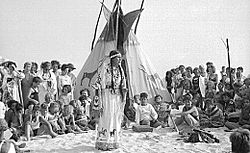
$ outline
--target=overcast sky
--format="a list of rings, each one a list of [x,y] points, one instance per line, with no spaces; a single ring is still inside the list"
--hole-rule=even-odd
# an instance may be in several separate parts
[[[250,0],[145,0],[144,8],[137,31],[137,36],[141,44],[142,49],[148,56],[159,74],[163,77],[166,71],[180,64],[193,67],[211,61],[216,65],[217,70],[220,70],[222,65],[227,65],[227,52],[220,38],[229,39],[232,66],[244,66],[246,75],[250,73],[249,59],[250,57]],[[81,68],[89,54],[95,26],[100,8],[100,4],[98,0],[0,0],[0,56],[15,60],[21,69],[25,61],[37,61],[38,63],[48,60],[56,59],[63,63],[72,62],[77,69],[76,74]],[[140,7],[141,0],[122,0],[122,8],[125,13],[129,12]],[[98,38],[106,22],[103,14],[98,29]],[[115,0],[106,0],[105,3],[110,10]]]

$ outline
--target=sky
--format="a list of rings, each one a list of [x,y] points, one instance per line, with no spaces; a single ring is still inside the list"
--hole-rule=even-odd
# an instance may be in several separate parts
[[[163,77],[166,71],[181,64],[194,67],[201,64],[205,65],[209,60],[215,64],[217,71],[220,71],[222,65],[227,65],[227,51],[221,39],[229,38],[229,43],[232,67],[243,66],[245,75],[250,74],[249,58],[250,54],[250,0],[145,0],[144,7],[138,27],[137,32],[137,37],[141,45],[142,49],[148,56],[160,76]],[[0,0],[0,56],[16,61],[21,70],[25,61],[35,61],[38,63],[55,59],[63,63],[72,63],[76,66],[75,74],[77,75],[89,55],[96,22],[101,5],[98,0]],[[126,13],[140,8],[141,0],[123,0],[122,3],[123,12]],[[105,25],[106,21],[102,13],[97,33],[98,38]],[[105,3],[108,8],[112,9],[114,0],[106,0]]]

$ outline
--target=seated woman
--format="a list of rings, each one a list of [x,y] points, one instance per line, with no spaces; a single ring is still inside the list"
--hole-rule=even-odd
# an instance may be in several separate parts
[[[52,128],[48,121],[42,117],[40,107],[39,105],[35,105],[34,107],[31,121],[29,121],[26,123],[25,134],[28,141],[30,141],[30,136],[37,136],[38,134],[38,130],[40,127],[41,122],[46,125],[49,131],[49,133],[52,137],[56,137],[58,135],[54,132],[53,132]]]
[[[141,93],[140,95],[141,105],[139,105],[137,110],[136,111],[136,121],[137,125],[148,125],[155,128],[161,125],[163,125],[156,119],[158,118],[158,114],[157,113],[151,104],[148,103],[148,94],[146,93]]]
[[[177,113],[173,115],[181,115],[181,117],[178,117],[175,121],[177,126],[179,126],[184,123],[185,125],[186,123],[189,127],[194,128],[199,126],[199,113],[197,107],[193,105],[192,100],[191,102],[192,96],[193,95],[188,94],[184,95],[183,100],[185,104],[181,113]],[[173,116],[172,113],[171,116]]]
[[[216,127],[220,127],[224,126],[224,118],[222,110],[217,106],[214,103],[213,99],[207,98],[209,99],[205,99],[206,106],[206,110],[204,111],[200,115],[200,124],[202,128],[209,128]]]

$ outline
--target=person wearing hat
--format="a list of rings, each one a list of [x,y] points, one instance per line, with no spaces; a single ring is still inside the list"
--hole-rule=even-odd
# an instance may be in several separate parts
[[[57,83],[58,87],[57,87],[59,91],[58,92],[59,95],[58,96],[60,97],[62,93],[63,86],[66,85],[70,85],[70,86],[72,90],[72,85],[71,78],[66,74],[68,74],[68,70],[69,68],[67,64],[63,64],[61,67],[61,73],[57,78],[58,83],[57,81]],[[71,95],[71,99],[69,100],[72,100],[73,96],[72,98],[72,93]]]
[[[98,74],[99,78],[97,78],[96,84],[100,85],[99,91],[96,93],[100,93],[99,97],[102,104],[101,105],[102,107],[100,113],[101,113],[99,121],[97,130],[98,134],[95,145],[95,148],[101,150],[108,150],[117,149],[119,145],[120,133],[125,103],[127,90],[125,77],[124,72],[121,66],[121,55],[119,51],[113,49],[109,55],[110,62],[106,65],[100,70],[100,74]]]
[[[76,86],[76,76],[71,72],[76,69],[72,63],[68,63],[68,75],[70,76],[72,84],[72,92],[73,94],[75,90],[74,90]]]
[[[22,97],[21,96],[21,91],[19,91],[19,81],[24,78],[24,74],[21,73],[16,70],[17,67],[15,62],[9,61],[7,65],[8,71],[4,76],[3,80],[2,87],[1,87],[4,92],[3,101],[6,102],[6,100],[11,99],[15,100],[19,102],[21,102]],[[10,95],[9,96],[7,99],[6,95]]]

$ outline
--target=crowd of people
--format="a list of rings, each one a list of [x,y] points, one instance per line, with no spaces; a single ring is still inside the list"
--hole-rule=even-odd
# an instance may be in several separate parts
[[[193,68],[189,66],[187,67],[181,65],[166,72],[166,75],[163,82],[169,93],[172,100],[168,102],[162,100],[162,95],[155,95],[155,101],[152,105],[153,107],[149,106],[145,107],[143,101],[144,93],[140,96],[138,95],[134,97],[134,110],[137,110],[137,115],[136,119],[137,123],[152,125],[145,121],[145,119],[152,121],[158,121],[162,124],[156,124],[157,126],[161,125],[168,126],[169,119],[170,117],[179,116],[174,121],[177,126],[181,125],[183,123],[191,127],[208,128],[215,127],[213,128],[226,126],[230,130],[240,127],[250,129],[250,119],[249,112],[250,102],[249,104],[250,96],[250,78],[243,75],[243,67],[233,68],[227,68],[223,65],[220,74],[216,74],[215,67],[212,62],[206,62],[206,69],[202,66]],[[178,109],[182,108],[181,112],[173,114],[170,113],[171,109]]]
[[[111,123],[112,122],[120,119],[110,119],[110,111],[103,111],[96,103],[99,97],[90,98],[90,91],[86,88],[80,91],[80,96],[75,99],[73,95],[76,84],[76,78],[72,71],[76,68],[70,63],[61,65],[57,60],[42,62],[39,69],[38,64],[34,62],[28,62],[24,63],[23,71],[17,70],[16,63],[9,61],[2,63],[0,67],[0,108],[0,128],[1,140],[5,130],[10,129],[13,133],[12,139],[18,140],[22,134],[28,141],[33,136],[48,134],[53,137],[67,133],[81,133],[90,129],[94,130],[98,121],[102,127],[99,131],[100,136],[106,129],[115,128],[109,131],[110,135],[120,128],[107,125],[109,118]],[[154,128],[161,126],[165,127],[169,126],[169,119],[178,116],[173,122],[177,127],[183,123],[191,127],[205,128],[226,126],[230,130],[241,127],[250,130],[250,77],[243,76],[243,67],[231,68],[222,66],[220,74],[215,73],[215,65],[211,62],[206,62],[206,70],[204,66],[193,67],[181,65],[166,72],[166,76],[163,80],[163,84],[167,90],[166,94],[170,95],[172,101],[163,101],[163,95],[155,95],[154,103],[148,103],[148,94],[144,92],[136,94],[130,101],[129,108],[124,110],[131,112],[126,114],[123,121],[120,125],[126,129],[128,118],[133,121],[138,125],[147,125]],[[117,98],[122,98],[121,102],[126,101],[126,93],[120,93],[117,89],[123,84],[124,91],[126,91],[126,83],[122,83],[124,78],[123,70],[118,65],[116,69],[107,68],[107,72],[114,71],[113,73],[104,74],[105,79],[117,76],[116,81],[110,81],[111,84],[106,83],[104,88],[115,93],[104,93],[101,95],[110,101],[106,104],[108,108],[118,108],[117,103]],[[181,112],[174,114],[170,113],[172,109],[179,109],[182,108]],[[110,58],[119,59],[118,53],[110,56]],[[125,103],[119,106],[119,111],[123,111]],[[104,113],[101,118],[106,118],[100,121],[100,113]],[[121,97],[111,97],[116,94]]]
[[[13,133],[12,138],[17,141],[22,136],[28,140],[30,140],[32,136],[47,134],[53,137],[66,133],[81,133],[90,129],[95,129],[95,121],[94,119],[90,121],[90,106],[91,104],[90,93],[87,88],[80,91],[80,97],[76,100],[73,95],[76,83],[76,78],[72,71],[76,68],[70,63],[61,65],[58,61],[54,60],[50,62],[47,61],[40,64],[40,69],[38,68],[38,64],[34,62],[26,62],[24,65],[23,70],[17,70],[17,64],[11,61],[7,61],[1,64],[0,86],[1,86],[0,92],[1,110],[0,109],[1,118],[0,129],[1,139],[2,141],[4,131],[8,129]]]

